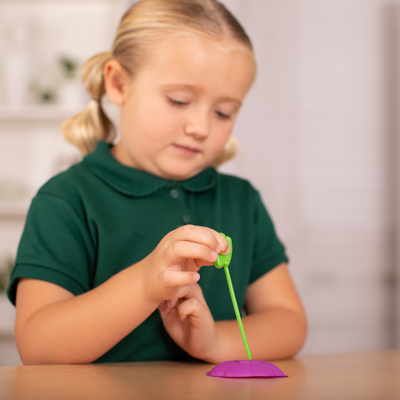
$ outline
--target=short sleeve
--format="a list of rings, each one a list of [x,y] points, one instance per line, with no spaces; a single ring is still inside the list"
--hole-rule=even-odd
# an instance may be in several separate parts
[[[252,271],[250,277],[250,284],[283,262],[288,262],[288,258],[285,251],[285,247],[277,236],[274,225],[261,199],[259,192],[255,190],[254,197],[254,216],[255,238],[255,245]]]
[[[95,254],[93,241],[88,228],[84,209],[77,209],[65,199],[56,195],[39,193],[32,201],[18,249],[15,266],[12,272],[8,292],[8,296],[11,302],[15,304],[17,282],[19,278],[31,278],[50,282],[58,285],[77,295],[84,293],[90,289],[92,271],[95,259]]]

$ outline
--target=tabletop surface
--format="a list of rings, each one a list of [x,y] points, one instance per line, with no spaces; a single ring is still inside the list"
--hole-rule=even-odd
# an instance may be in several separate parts
[[[391,350],[379,352],[304,356],[289,360],[273,361],[290,377],[270,379],[229,379],[209,377],[205,375],[213,366],[208,364],[176,362],[148,362],[105,364],[0,367],[0,398],[6,400],[65,399],[106,400],[145,399],[201,400],[294,399],[299,400],[360,399],[365,400],[374,399],[385,400],[400,399],[400,351]]]

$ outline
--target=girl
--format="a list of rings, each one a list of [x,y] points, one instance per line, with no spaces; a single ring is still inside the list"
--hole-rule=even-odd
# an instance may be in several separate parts
[[[221,174],[212,168],[233,155],[235,146],[230,134],[243,100],[254,79],[256,67],[250,41],[236,19],[216,0],[142,0],[131,7],[123,17],[111,52],[94,56],[84,65],[83,78],[92,99],[85,110],[63,123],[65,137],[80,147],[85,156],[83,161],[52,179],[40,189],[31,206],[19,247],[8,295],[17,308],[16,340],[23,364],[75,363],[199,359],[212,363],[233,359],[245,359],[246,355],[223,273],[212,266],[218,253],[227,254],[230,248],[221,231],[232,237],[235,249],[230,269],[238,302],[248,313],[243,322],[254,359],[274,359],[293,356],[302,347],[306,332],[306,317],[286,266],[287,258],[257,191],[245,180]],[[101,108],[101,99],[105,93],[120,110],[120,137],[115,146],[112,125]]]

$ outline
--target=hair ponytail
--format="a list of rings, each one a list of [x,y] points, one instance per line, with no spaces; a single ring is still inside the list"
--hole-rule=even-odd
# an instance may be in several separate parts
[[[239,150],[239,144],[237,140],[232,136],[230,136],[222,151],[219,155],[215,161],[213,165],[215,168],[226,162],[231,159],[236,155]]]
[[[105,52],[92,57],[85,62],[82,71],[82,76],[86,89],[92,98],[85,109],[79,113],[65,120],[62,126],[62,133],[66,140],[80,148],[83,156],[95,150],[98,140],[112,141],[115,136],[115,129],[111,121],[104,112],[101,105],[101,99],[105,92],[103,76],[103,68],[106,62],[112,57],[110,52]]]

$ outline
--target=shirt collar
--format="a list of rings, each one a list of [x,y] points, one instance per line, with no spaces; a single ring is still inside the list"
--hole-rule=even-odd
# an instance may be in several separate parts
[[[84,158],[82,163],[87,167],[96,175],[110,186],[124,194],[136,197],[143,197],[151,194],[164,187],[175,186],[179,186],[190,192],[201,192],[209,190],[215,186],[217,173],[214,168],[208,168],[197,175],[187,180],[181,181],[173,181],[164,179],[134,168],[126,166],[118,162],[113,156],[110,151],[112,145],[99,140],[95,151]]]

